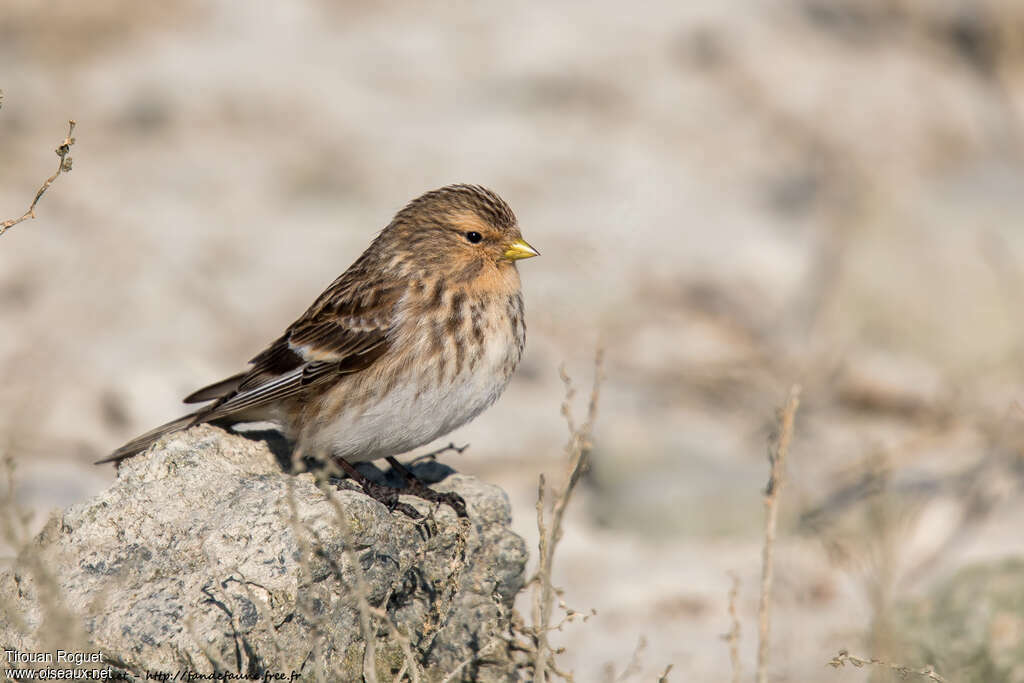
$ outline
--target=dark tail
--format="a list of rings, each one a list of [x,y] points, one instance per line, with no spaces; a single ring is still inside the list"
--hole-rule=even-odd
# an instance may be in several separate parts
[[[243,372],[210,385],[194,392],[184,399],[184,403],[200,403],[222,398],[236,391],[241,383],[249,373]]]
[[[122,446],[105,458],[98,461],[94,464],[101,464],[111,462],[117,462],[133,456],[145,450],[160,438],[168,434],[186,429],[205,420],[200,412],[190,414],[160,426],[136,438]]]

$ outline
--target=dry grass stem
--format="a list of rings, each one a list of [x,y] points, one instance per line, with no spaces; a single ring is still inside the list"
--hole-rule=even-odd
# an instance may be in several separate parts
[[[364,654],[364,680],[368,683],[377,676],[376,668],[375,635],[372,621],[374,617],[382,621],[403,652],[404,664],[394,679],[395,683],[408,676],[412,683],[420,683],[422,673],[420,664],[414,656],[410,637],[400,631],[385,609],[372,606],[368,597],[370,592],[361,563],[354,551],[354,541],[348,520],[328,481],[323,477],[317,477],[317,484],[321,489],[334,510],[338,526],[345,543],[343,551],[352,567],[355,578],[355,589],[362,633],[367,644]],[[381,605],[387,605],[391,596],[390,590],[387,596],[381,601]]]
[[[31,512],[22,509],[18,503],[16,493],[15,463],[12,457],[6,456],[2,460],[2,467],[6,485],[0,491],[0,536],[16,553],[11,563],[31,575],[35,583],[36,599],[42,611],[42,621],[30,627],[24,620],[19,602],[0,595],[0,608],[12,624],[18,625],[23,631],[34,628],[38,645],[42,651],[76,648],[83,651],[87,650],[89,641],[81,619],[67,606],[62,588],[35,548],[31,547],[32,537],[29,528],[32,517]]]
[[[214,671],[232,671],[233,669],[214,650],[211,643],[200,636],[200,630],[196,627],[195,620],[195,614],[189,612],[183,620],[185,630],[194,642],[198,643],[201,650]],[[144,674],[135,667],[128,668],[135,673],[142,678]],[[200,604],[210,603],[213,599],[209,596]]]
[[[288,518],[294,533],[299,552],[298,557],[299,570],[298,583],[301,587],[303,579],[310,580],[313,574],[309,564],[309,559],[312,555],[312,549],[303,532],[303,526],[299,517],[293,479],[289,477],[285,479],[287,489],[286,500],[289,513]],[[311,633],[311,645],[314,661],[322,661],[322,642],[325,636],[321,627],[322,619],[311,606],[312,597],[308,591],[298,590],[296,597],[296,606],[304,618],[309,621]],[[316,680],[320,681],[325,680],[323,672],[314,667]]]
[[[460,447],[455,445],[454,442],[450,442],[448,445],[416,457],[407,463],[406,467],[410,467],[423,461],[432,460],[436,460],[438,456],[450,451],[460,455],[471,446],[467,443]]]
[[[763,537],[761,588],[759,607],[759,637],[757,663],[757,683],[766,683],[768,666],[770,635],[770,608],[773,578],[773,554],[778,515],[778,505],[780,493],[784,482],[785,464],[791,442],[795,417],[799,405],[801,389],[799,385],[792,385],[786,403],[778,419],[778,432],[773,445],[769,450],[770,474],[764,497],[765,515]]]
[[[29,542],[29,526],[32,516],[30,512],[21,509],[16,500],[15,481],[15,460],[9,456],[4,456],[2,460],[3,470],[6,485],[0,493],[0,532],[5,542],[13,548],[16,554]]]
[[[731,573],[732,584],[728,594],[728,612],[731,622],[730,631],[721,637],[728,643],[732,673],[732,682],[737,683],[741,680],[742,670],[739,649],[741,634],[741,625],[737,614],[736,603],[740,586],[740,578],[736,575]]]
[[[364,641],[363,670],[363,680],[367,683],[379,683],[376,668],[376,637],[373,621],[372,609],[368,599],[369,591],[361,565],[353,550],[353,542],[350,527],[343,511],[331,492],[325,476],[314,475],[316,483],[334,509],[338,528],[344,541],[344,554],[352,567],[355,585],[354,591],[359,619],[359,627]],[[342,580],[341,572],[337,570],[337,579]]]
[[[572,413],[571,402],[576,392],[563,367],[560,373],[566,392],[561,411],[569,430],[569,439],[565,448],[569,462],[568,473],[561,489],[554,493],[551,503],[550,523],[545,521],[546,499],[545,493],[546,485],[543,475],[539,478],[537,510],[537,520],[539,535],[539,566],[534,580],[538,582],[534,591],[533,625],[536,648],[534,655],[534,683],[546,683],[548,670],[567,680],[572,680],[571,674],[561,671],[554,662],[555,651],[551,649],[547,636],[552,629],[551,616],[557,592],[551,581],[554,553],[561,538],[564,515],[573,492],[580,478],[589,469],[589,458],[592,448],[592,434],[597,412],[603,368],[603,349],[599,348],[595,356],[594,378],[585,422],[578,427]]]
[[[843,668],[847,663],[857,668],[870,667],[879,667],[893,671],[902,679],[906,679],[912,676],[918,676],[939,683],[945,683],[945,679],[930,667],[915,669],[905,666],[891,663],[880,659],[865,659],[852,655],[846,650],[842,650],[827,664],[835,668]]]
[[[505,641],[499,637],[494,637],[470,658],[464,659],[441,680],[441,683],[450,683],[455,680],[460,671],[468,665],[481,659],[484,654],[495,646]],[[396,677],[395,682],[399,681],[401,677]]]
[[[354,550],[355,544],[350,523],[335,493],[336,487],[330,482],[330,476],[341,476],[341,471],[328,459],[322,459],[327,465],[326,469],[313,472],[316,484],[334,510],[338,528],[344,541],[343,553],[353,572],[360,627],[365,643],[363,663],[363,678],[366,683],[379,681],[376,666],[376,623],[381,623],[387,628],[389,635],[399,646],[403,654],[403,664],[393,679],[393,683],[407,679],[412,683],[420,683],[425,673],[413,650],[412,637],[400,630],[385,608],[372,605],[369,600],[370,589],[362,566]],[[452,609],[466,560],[467,537],[469,532],[468,522],[461,522],[460,531],[451,565],[452,571],[429,614],[419,635],[418,649],[427,652]],[[501,641],[493,639],[485,647],[457,667],[456,671],[481,658],[482,654]],[[433,454],[452,449],[460,452],[469,446],[457,447],[452,445]],[[421,523],[433,524],[433,510],[429,516]],[[390,599],[390,593],[379,603],[386,606]],[[343,580],[340,569],[335,567],[337,578]]]
[[[624,683],[634,676],[642,671],[642,661],[644,653],[647,647],[647,640],[642,634],[639,638],[629,661],[620,674],[614,678],[614,683]]]
[[[75,139],[72,135],[77,122],[69,119],[67,135],[55,151],[59,158],[58,166],[55,172],[45,180],[36,193],[28,209],[19,217],[5,220],[0,226],[0,236],[13,226],[26,220],[35,218],[35,209],[41,198],[61,173],[71,172],[72,164],[72,159],[69,154],[71,146],[75,143]]]

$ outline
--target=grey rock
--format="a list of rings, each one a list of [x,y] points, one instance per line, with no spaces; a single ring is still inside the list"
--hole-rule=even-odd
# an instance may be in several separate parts
[[[517,664],[509,641],[513,618],[512,601],[523,585],[526,554],[523,540],[509,529],[510,507],[501,489],[455,473],[434,487],[458,492],[466,501],[470,519],[458,519],[452,510],[402,496],[429,519],[418,523],[375,502],[347,482],[319,487],[311,474],[285,475],[265,443],[204,426],[166,438],[150,452],[122,463],[116,483],[96,498],[57,514],[12,567],[0,573],[0,645],[26,652],[62,646],[53,642],[54,614],[73,621],[89,647],[103,652],[104,660],[138,679],[157,671],[231,672],[252,675],[299,672],[303,680],[362,681],[368,632],[380,680],[392,680],[411,654],[423,680],[470,680],[493,681],[518,680]]]
[[[900,604],[892,616],[892,630],[901,642],[893,647],[905,663],[915,666],[930,665],[948,681],[987,683],[998,681],[1009,683],[1024,683],[1024,559],[1012,558],[1000,562],[971,566],[960,571],[924,598]]]

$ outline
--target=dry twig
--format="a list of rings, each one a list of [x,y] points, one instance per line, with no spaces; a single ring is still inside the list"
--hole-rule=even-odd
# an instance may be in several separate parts
[[[828,665],[838,669],[850,664],[858,669],[867,666],[876,666],[889,669],[904,679],[912,675],[922,677],[938,683],[945,683],[945,679],[930,667],[919,669],[913,669],[909,667],[892,663],[877,659],[865,659],[852,655],[846,650],[841,650],[834,658],[828,662]]]
[[[736,605],[740,584],[739,576],[730,572],[732,584],[728,594],[728,611],[731,622],[731,628],[729,632],[721,637],[728,643],[732,673],[732,683],[739,683],[742,673],[739,646],[741,634],[741,625],[737,613]]]
[[[386,608],[390,600],[390,593],[375,606],[369,602],[370,589],[360,559],[354,551],[356,545],[351,524],[336,494],[336,489],[328,477],[341,474],[330,459],[321,459],[329,464],[327,469],[314,472],[314,480],[335,512],[337,527],[344,541],[343,555],[352,567],[360,627],[365,643],[363,662],[363,679],[365,683],[375,683],[379,680],[376,668],[376,631],[378,622],[387,628],[390,638],[398,644],[403,654],[403,664],[393,679],[393,683],[398,683],[406,678],[412,683],[419,683],[425,675],[422,663],[417,659],[411,635],[400,630]],[[436,586],[436,597],[418,634],[417,649],[422,652],[428,651],[454,606],[454,599],[459,589],[461,574],[466,565],[466,554],[469,520],[460,520],[454,552],[450,565],[451,573],[442,586]],[[455,670],[457,672],[470,663],[480,659],[485,651],[502,641],[495,637],[473,656],[461,663]],[[339,566],[334,565],[338,581],[344,580]],[[450,449],[460,452],[469,445],[458,448],[453,445],[434,454]],[[447,680],[454,677],[455,672],[449,672]],[[426,521],[433,522],[432,511]],[[416,557],[422,558],[420,550]]]
[[[55,172],[45,180],[36,193],[27,211],[19,217],[3,221],[0,225],[0,235],[3,235],[11,227],[26,220],[35,218],[35,209],[38,202],[60,174],[70,172],[72,165],[72,159],[69,154],[71,146],[75,143],[75,139],[72,135],[77,122],[69,120],[67,135],[54,152],[59,156],[58,166]]]
[[[408,468],[423,461],[432,460],[430,461],[436,460],[438,456],[448,451],[452,451],[458,454],[462,454],[467,448],[468,450],[470,444],[467,443],[460,447],[455,445],[454,442],[450,442],[448,445],[422,455],[416,457],[407,464]]]
[[[419,683],[421,668],[413,655],[410,638],[399,630],[385,610],[374,606],[369,602],[370,591],[361,562],[354,550],[355,545],[351,526],[343,508],[335,496],[325,472],[321,471],[314,474],[315,483],[322,492],[334,511],[338,529],[342,536],[344,543],[343,554],[351,567],[354,579],[354,591],[359,617],[359,624],[364,643],[364,650],[362,666],[364,683],[375,683],[379,680],[376,668],[376,618],[384,623],[393,639],[398,643],[403,653],[404,665],[393,681],[398,682],[407,675],[413,683]],[[344,580],[339,566],[334,568],[338,581]],[[390,596],[390,592],[380,603],[387,606]]]
[[[642,671],[642,661],[643,655],[647,647],[647,641],[645,637],[641,635],[638,640],[631,657],[624,669],[618,676],[614,678],[614,683],[624,683],[632,677]]]
[[[450,671],[440,683],[449,683],[455,681],[461,670],[474,661],[482,658],[483,654],[497,645],[505,641],[499,637],[494,637],[470,658],[465,659]],[[401,677],[396,677],[395,682],[399,681]]]
[[[786,404],[778,419],[779,430],[773,447],[769,449],[770,475],[764,497],[765,513],[762,561],[761,592],[759,606],[759,641],[757,663],[757,683],[766,683],[768,663],[770,628],[770,607],[773,577],[773,553],[778,514],[778,500],[784,480],[785,463],[792,437],[794,421],[799,404],[801,389],[799,385],[793,385],[790,390]]]
[[[294,481],[290,476],[285,479],[287,489],[286,500],[289,514],[287,518],[292,528],[298,550],[299,578],[299,585],[302,585],[302,580],[310,581],[313,574],[308,560],[313,556],[313,550],[304,532],[305,528],[299,516],[298,505],[294,488]],[[322,648],[325,635],[322,626],[323,619],[312,606],[312,596],[310,592],[299,590],[296,596],[296,607],[310,625],[311,637],[311,651],[315,662],[322,661]],[[317,682],[325,680],[324,673],[317,668],[314,669]],[[359,623],[362,627],[362,618]]]
[[[41,620],[31,624],[24,619],[26,606],[23,600],[10,599],[6,596],[0,596],[0,613],[24,634],[32,633],[40,651],[55,651],[59,649],[80,648],[84,650],[89,642],[80,618],[67,604],[65,595],[56,577],[50,570],[40,553],[32,545],[32,536],[30,529],[32,514],[19,505],[16,494],[15,461],[5,454],[0,460],[0,472],[3,476],[3,485],[0,489],[0,538],[9,545],[15,554],[11,564],[20,572],[30,575],[35,585],[35,598],[41,612]]]
[[[566,396],[562,406],[562,414],[566,420],[570,433],[566,448],[569,459],[568,474],[562,487],[554,496],[551,506],[550,527],[545,521],[545,479],[542,474],[539,479],[537,510],[537,519],[539,535],[539,566],[535,579],[539,584],[535,587],[533,613],[536,648],[534,655],[534,683],[545,683],[548,679],[546,674],[549,670],[567,680],[571,680],[571,674],[560,671],[553,660],[556,652],[552,650],[548,641],[548,635],[551,629],[551,618],[556,590],[551,582],[554,554],[562,533],[563,518],[573,491],[582,475],[589,469],[589,458],[592,448],[592,434],[596,416],[602,378],[603,350],[599,348],[595,357],[594,380],[589,402],[586,421],[577,427],[571,411],[571,401],[575,394],[575,390],[564,368],[559,372],[566,388]]]

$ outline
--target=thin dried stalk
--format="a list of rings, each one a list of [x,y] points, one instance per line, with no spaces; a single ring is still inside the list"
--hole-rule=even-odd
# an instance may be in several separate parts
[[[300,519],[293,481],[292,477],[286,477],[285,481],[287,489],[286,502],[290,514],[288,520],[291,524],[298,548],[299,579],[298,584],[300,588],[297,593],[296,600],[296,607],[310,624],[312,654],[315,662],[319,663],[322,659],[322,648],[325,637],[322,627],[322,619],[311,606],[311,598],[308,591],[302,589],[304,579],[308,581],[313,574],[308,561],[313,552],[305,533],[306,530]],[[315,666],[314,673],[317,681],[325,680],[324,673]]]
[[[537,650],[534,654],[534,683],[546,683],[549,670],[566,679],[571,679],[571,675],[560,671],[553,660],[553,652],[548,641],[548,635],[551,629],[551,617],[556,592],[551,580],[554,554],[563,533],[562,525],[565,513],[573,492],[583,474],[589,469],[593,427],[596,420],[603,366],[603,348],[596,352],[594,381],[589,402],[586,422],[577,427],[571,411],[571,401],[575,394],[571,381],[563,368],[560,373],[567,392],[561,409],[570,433],[566,448],[569,459],[568,474],[560,490],[555,493],[552,503],[550,526],[545,521],[545,479],[542,474],[539,479],[537,510],[539,538],[539,565],[536,579],[539,584],[534,593],[534,624]]]
[[[852,655],[846,650],[841,650],[828,664],[834,668],[843,668],[847,663],[857,668],[870,667],[877,667],[886,668],[896,673],[902,680],[912,676],[919,676],[938,683],[945,683],[945,679],[930,667],[919,669],[913,669],[909,667],[892,663],[878,659],[865,659]]]
[[[732,584],[728,594],[728,612],[731,622],[731,628],[729,632],[721,637],[728,643],[732,673],[732,682],[737,683],[741,680],[742,672],[741,661],[739,651],[739,646],[741,635],[741,626],[737,612],[736,603],[740,586],[740,578],[736,575],[731,573]]]
[[[759,608],[759,640],[757,664],[757,683],[766,683],[769,653],[770,631],[770,609],[773,579],[773,554],[777,523],[779,497],[784,482],[785,462],[791,442],[795,417],[799,405],[801,389],[799,385],[793,385],[790,390],[786,404],[779,417],[779,430],[774,446],[769,450],[770,474],[764,497],[765,513],[762,561],[761,590]]]
[[[502,638],[498,637],[494,637],[476,653],[474,653],[474,656],[463,660],[445,676],[440,683],[450,683],[456,680],[456,676],[460,673],[463,668],[474,661],[481,659],[484,653],[500,643],[504,642]],[[396,681],[400,680],[396,678]]]
[[[373,619],[373,609],[368,600],[369,590],[359,559],[354,553],[351,530],[343,509],[331,493],[325,477],[315,477],[315,482],[335,511],[336,522],[344,543],[343,552],[353,569],[354,583],[354,591],[359,618],[360,631],[364,641],[364,651],[362,669],[364,683],[379,683],[376,667],[376,637]],[[342,579],[340,570],[337,579]]]
[[[45,180],[36,193],[32,202],[25,213],[16,218],[6,220],[0,223],[0,236],[13,226],[26,220],[35,218],[35,209],[42,196],[62,173],[70,172],[72,165],[72,159],[69,154],[71,146],[75,143],[75,139],[72,135],[77,121],[69,120],[68,133],[55,151],[59,158],[58,166],[55,172]]]
[[[338,529],[341,533],[344,543],[343,553],[352,567],[355,580],[355,592],[360,619],[360,628],[366,645],[364,651],[363,671],[365,683],[373,683],[377,682],[376,659],[376,639],[373,619],[379,619],[387,628],[392,639],[398,643],[403,653],[404,662],[393,682],[397,683],[407,676],[412,683],[421,683],[422,668],[413,653],[411,638],[400,631],[385,609],[372,606],[369,601],[370,590],[360,561],[354,550],[355,544],[350,523],[325,474],[315,477],[315,481],[334,511]],[[381,605],[387,605],[390,599],[390,593],[381,601]],[[338,579],[342,578],[339,570]]]

